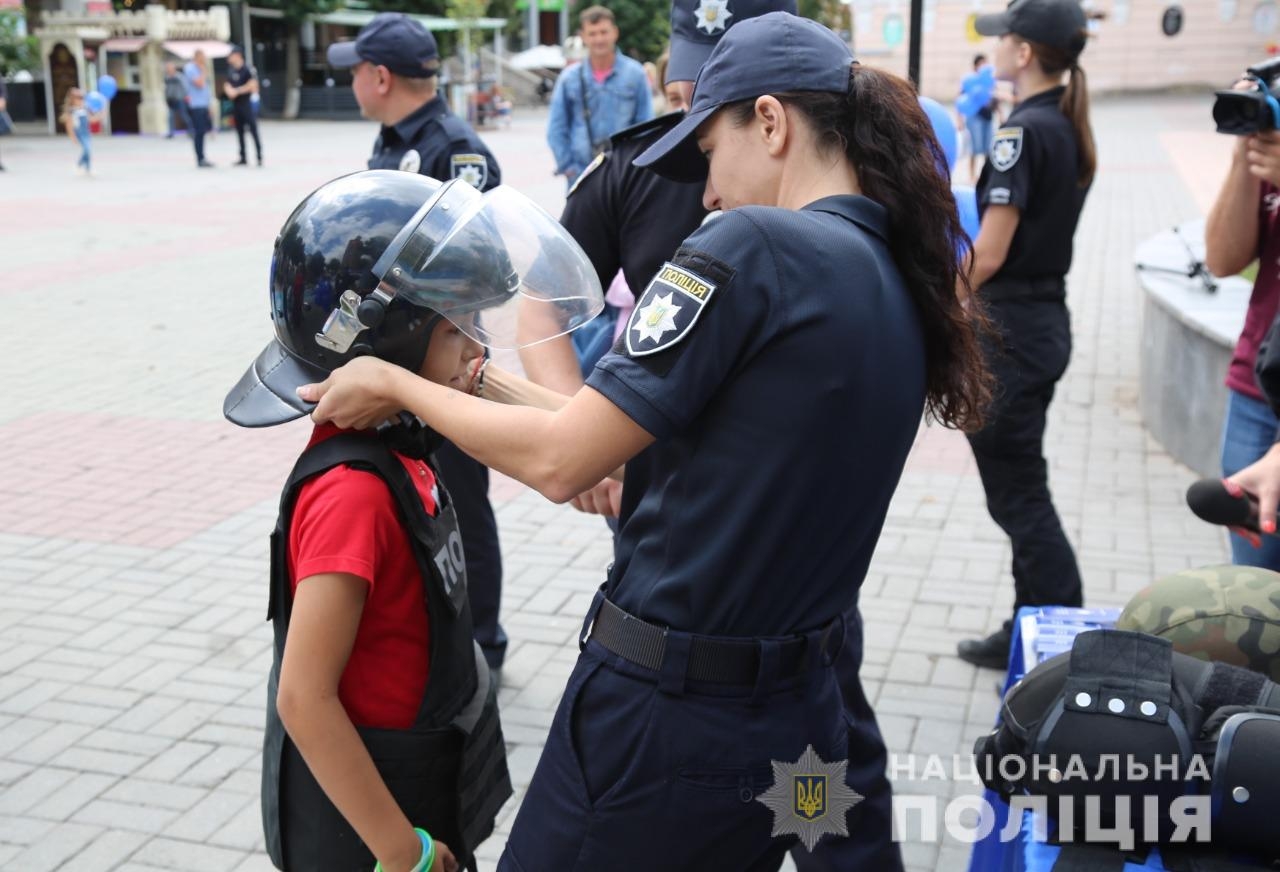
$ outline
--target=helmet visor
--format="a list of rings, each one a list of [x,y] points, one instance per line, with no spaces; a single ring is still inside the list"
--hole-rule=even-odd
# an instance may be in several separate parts
[[[514,188],[501,186],[482,194],[464,182],[455,181],[446,185],[400,232],[373,268],[383,289],[414,304],[437,311],[478,342],[495,349],[519,349],[568,333],[591,320],[604,308],[603,292],[594,269],[583,251],[554,218]]]

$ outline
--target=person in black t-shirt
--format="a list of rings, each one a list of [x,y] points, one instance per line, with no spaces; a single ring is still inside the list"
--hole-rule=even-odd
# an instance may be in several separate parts
[[[1077,0],[1017,0],[1005,12],[977,17],[977,32],[1001,38],[995,55],[996,77],[1013,82],[1018,105],[996,133],[976,188],[982,225],[974,245],[969,278],[1002,340],[989,352],[989,364],[997,377],[996,398],[986,427],[969,437],[992,517],[1011,539],[1016,612],[1021,606],[1081,606],[1083,597],[1079,567],[1051,499],[1043,447],[1047,409],[1070,358],[1071,336],[1064,278],[1071,264],[1073,235],[1096,168],[1096,153],[1089,121],[1085,76],[1077,61],[1086,41],[1086,18]],[[960,642],[958,656],[975,665],[1004,669],[1009,658],[1012,618],[988,638]]]
[[[235,165],[240,166],[247,165],[245,138],[246,131],[251,132],[256,152],[257,164],[262,167],[263,161],[262,150],[256,115],[252,102],[253,96],[259,92],[259,84],[255,71],[245,61],[243,51],[239,46],[233,46],[228,58],[229,67],[224,85],[224,92],[227,98],[233,100],[233,114],[239,148],[239,159]]]

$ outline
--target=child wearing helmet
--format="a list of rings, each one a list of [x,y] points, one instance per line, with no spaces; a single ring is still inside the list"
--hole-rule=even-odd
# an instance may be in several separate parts
[[[433,870],[474,868],[474,848],[492,832],[495,814],[511,792],[496,704],[496,686],[473,640],[462,547],[451,500],[431,457],[439,437],[405,415],[395,424],[370,431],[317,426],[285,485],[271,548],[270,616],[275,632],[263,766],[263,820],[270,859],[282,870]],[[271,316],[277,333],[224,402],[224,415],[243,427],[269,426],[301,417],[309,410],[294,390],[358,355],[377,356],[439,384],[475,393],[486,351],[475,337],[479,309],[504,300],[515,271],[499,247],[475,265],[441,254],[452,284],[431,307],[409,294],[388,295],[379,263],[422,242],[421,227],[439,228],[441,203],[457,202],[457,186],[409,173],[372,170],[337,179],[314,192],[295,209],[276,239],[270,278]],[[471,305],[453,305],[470,293]]]

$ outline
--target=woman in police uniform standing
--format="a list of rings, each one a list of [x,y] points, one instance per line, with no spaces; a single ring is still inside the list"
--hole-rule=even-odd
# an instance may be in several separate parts
[[[1073,234],[1097,164],[1089,118],[1085,75],[1077,62],[1087,37],[1085,16],[1077,0],[1018,0],[1002,13],[977,17],[977,32],[1001,38],[995,53],[996,77],[1013,83],[1017,106],[996,135],[976,188],[981,220],[969,278],[1002,339],[989,358],[998,386],[990,420],[970,441],[986,494],[990,515],[1011,539],[1016,612],[1020,606],[1082,605],[1082,586],[1077,562],[1050,497],[1043,445],[1047,409],[1071,352],[1070,318],[1065,302],[1065,276],[1071,265]],[[1008,659],[1012,620],[986,639],[960,642],[958,656],[977,665],[1003,669]]]
[[[563,503],[643,451],[646,485],[619,530],[615,563],[584,624],[584,643],[499,868],[509,870],[776,869],[797,835],[810,849],[819,837],[875,842],[883,847],[867,869],[894,868],[901,862],[886,820],[867,820],[855,808],[862,777],[883,777],[860,764],[877,751],[852,743],[831,658],[841,649],[842,618],[864,576],[923,410],[956,427],[978,425],[987,381],[975,332],[956,295],[956,245],[962,234],[951,193],[937,170],[942,153],[907,81],[854,63],[845,43],[817,23],[778,11],[734,25],[703,67],[687,117],[637,161],[677,180],[706,179],[705,205],[725,214],[695,231],[648,283],[614,352],[601,359],[585,386],[557,412],[501,405],[471,396],[454,399],[373,359],[355,361],[301,394],[319,402],[314,417],[360,427],[407,408],[480,460]],[[775,781],[774,763],[798,773]]]

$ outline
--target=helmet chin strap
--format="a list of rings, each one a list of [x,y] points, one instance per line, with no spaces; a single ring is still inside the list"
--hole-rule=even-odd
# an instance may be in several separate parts
[[[340,297],[338,307],[331,312],[315,339],[320,346],[340,354],[346,354],[358,336],[366,330],[376,329],[382,322],[388,307],[395,295],[395,288],[383,280],[372,293],[362,299],[354,290],[345,290]]]

